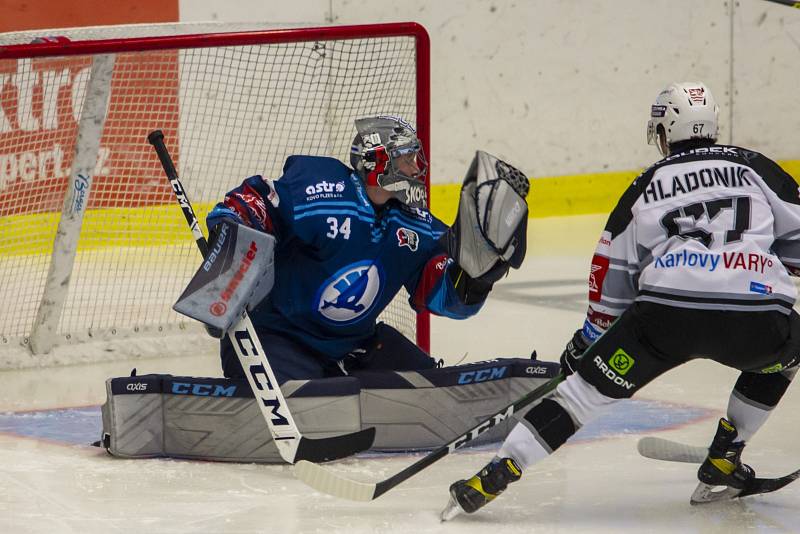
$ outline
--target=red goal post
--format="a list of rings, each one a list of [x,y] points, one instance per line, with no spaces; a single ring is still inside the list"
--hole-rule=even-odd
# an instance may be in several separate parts
[[[398,114],[416,123],[426,156],[430,161],[430,92],[429,36],[416,22],[365,25],[123,37],[129,27],[111,27],[63,32],[68,41],[4,45],[0,34],[0,302],[0,350],[25,348],[26,353],[47,354],[54,348],[197,330],[195,326],[170,309],[200,259],[158,162],[146,140],[147,132],[161,128],[167,137],[182,181],[200,219],[226,192],[251,174],[279,177],[284,159],[294,153],[346,158],[354,132],[353,118],[376,113]],[[429,317],[414,314],[402,293],[381,317],[429,350]],[[166,31],[156,24],[154,34]]]

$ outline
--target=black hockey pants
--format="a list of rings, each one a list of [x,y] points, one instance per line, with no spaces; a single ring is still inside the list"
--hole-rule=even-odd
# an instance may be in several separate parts
[[[771,382],[786,382],[780,372],[798,364],[800,353],[800,316],[794,311],[789,315],[778,312],[753,312],[691,309],[674,307],[648,302],[636,302],[593,344],[588,348],[580,360],[577,371],[581,377],[597,388],[600,393],[612,398],[628,398],[648,383],[665,372],[692,359],[705,358],[742,371],[740,382],[752,383],[754,375],[759,375],[758,383],[763,387],[772,388]]]

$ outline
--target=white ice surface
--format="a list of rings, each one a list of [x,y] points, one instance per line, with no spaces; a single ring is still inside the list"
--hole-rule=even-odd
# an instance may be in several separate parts
[[[0,433],[0,533],[113,533],[117,532],[316,533],[452,532],[457,533],[579,533],[583,532],[680,533],[800,532],[800,484],[773,494],[721,505],[691,507],[687,500],[695,485],[695,466],[646,460],[636,453],[637,434],[564,445],[557,453],[525,473],[523,479],[482,512],[441,524],[437,516],[447,499],[447,488],[453,480],[471,475],[492,456],[493,448],[472,449],[448,456],[372,503],[351,503],[316,493],[293,478],[290,467],[166,460],[124,460],[112,458],[98,448],[62,444]],[[433,319],[433,353],[452,363],[504,356],[527,357],[534,348],[542,359],[554,359],[582,320],[589,260],[602,217],[532,220],[530,249],[526,265],[499,284],[495,293],[479,316],[464,322]],[[104,399],[104,379],[131,371],[215,376],[219,373],[214,353],[188,358],[169,358],[0,372],[0,413],[101,404]],[[715,415],[701,421],[656,432],[660,436],[700,445],[707,443],[715,429],[715,416],[723,414],[736,372],[705,362],[694,362],[658,378],[639,397],[711,409]],[[798,385],[793,386],[764,428],[749,445],[745,457],[761,475],[779,475],[799,467],[800,418]],[[348,476],[371,482],[386,478],[419,458],[420,454],[358,457],[331,465]]]

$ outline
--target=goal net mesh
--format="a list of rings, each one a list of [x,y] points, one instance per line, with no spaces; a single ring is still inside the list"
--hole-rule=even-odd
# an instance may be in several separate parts
[[[58,344],[196,327],[170,308],[201,261],[199,253],[156,156],[146,139],[152,129],[163,130],[185,190],[201,222],[216,202],[249,175],[279,178],[286,157],[295,153],[346,158],[354,133],[353,118],[380,113],[398,114],[414,122],[428,119],[417,115],[416,44],[413,36],[362,38],[236,45],[215,42],[215,46],[139,51],[116,51],[108,108],[91,188],[86,204],[66,300],[57,325]],[[82,182],[70,174],[81,110],[87,91],[92,55],[63,55],[59,56],[0,59],[0,303],[0,342],[24,346],[35,324],[53,254],[53,245],[68,187],[80,190]],[[400,294],[381,317],[414,340],[416,317],[407,302],[408,294]],[[73,31],[71,41],[119,37],[120,27]],[[176,26],[150,27],[151,32],[177,34]],[[31,38],[6,35],[5,43]],[[133,34],[140,35],[145,29],[135,26]]]

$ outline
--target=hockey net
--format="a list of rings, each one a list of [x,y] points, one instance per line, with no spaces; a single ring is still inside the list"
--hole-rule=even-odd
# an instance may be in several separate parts
[[[279,178],[285,157],[294,154],[325,155],[342,159],[348,155],[355,117],[380,113],[398,114],[416,123],[429,158],[428,43],[426,31],[414,23],[229,32],[197,33],[197,26],[165,25],[57,30],[61,42],[31,43],[32,34],[0,35],[0,303],[0,367],[26,365],[17,358],[3,357],[3,349],[23,350],[33,360],[60,347],[168,334],[197,334],[198,326],[170,309],[201,260],[157,157],[145,139],[152,129],[163,130],[185,189],[201,221],[226,192],[254,173]],[[399,295],[381,317],[428,349],[427,317],[416,317],[405,293]],[[80,348],[70,352],[81,362]]]

